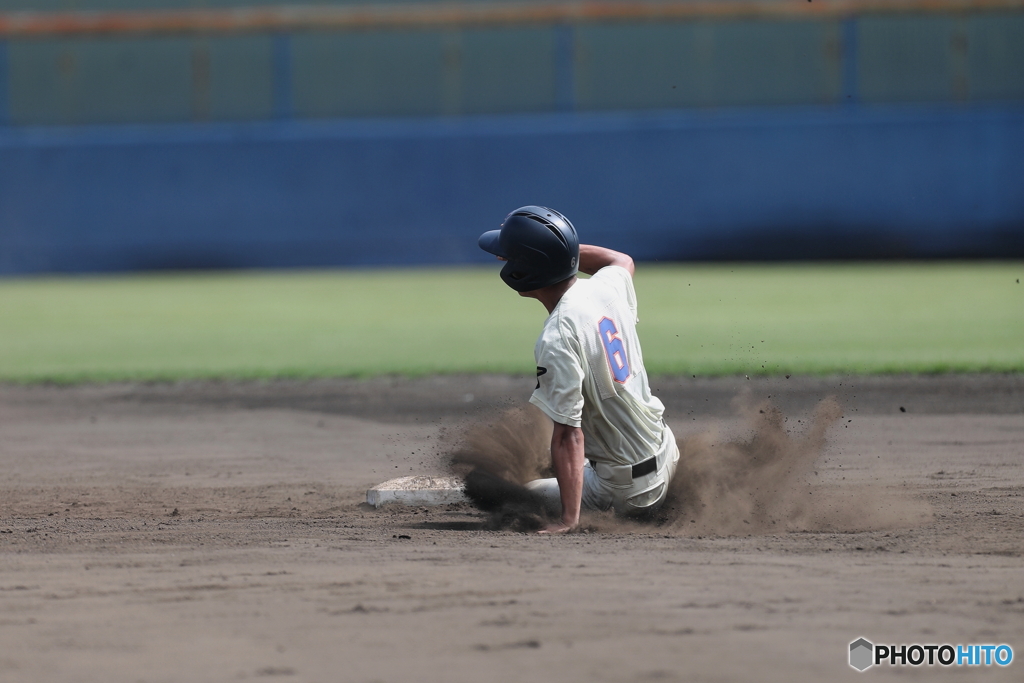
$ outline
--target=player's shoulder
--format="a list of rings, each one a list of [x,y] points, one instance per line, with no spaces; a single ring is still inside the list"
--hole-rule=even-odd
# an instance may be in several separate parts
[[[607,286],[621,293],[631,293],[634,287],[632,274],[625,267],[614,265],[608,265],[596,272],[589,280],[594,284],[600,286]]]
[[[591,280],[604,281],[625,281],[632,282],[632,275],[629,270],[624,267],[616,265],[608,265],[597,271],[591,278]]]
[[[632,301],[635,297],[635,293],[632,274],[625,267],[614,265],[608,265],[596,272],[590,279],[594,285],[608,287],[615,291],[619,296],[623,296],[628,300]]]

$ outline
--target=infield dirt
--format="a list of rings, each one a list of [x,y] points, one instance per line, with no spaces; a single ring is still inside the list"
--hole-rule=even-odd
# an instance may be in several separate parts
[[[1010,667],[877,667],[862,675],[926,679],[954,673],[964,680],[1018,681],[1024,659],[1024,377],[1006,376],[727,379],[663,378],[651,382],[684,449],[677,506],[654,525],[622,524],[603,516],[588,518],[583,532],[557,537],[484,530],[485,516],[467,507],[367,509],[362,503],[367,487],[399,475],[442,473],[468,428],[498,424],[530,395],[530,378],[488,376],[294,382],[206,382],[142,385],[0,386],[0,681],[212,681],[278,678],[289,681],[811,681],[856,679],[847,662],[848,643],[862,636],[875,643],[1007,643],[1015,649]],[[514,432],[524,444],[537,442],[536,426]]]

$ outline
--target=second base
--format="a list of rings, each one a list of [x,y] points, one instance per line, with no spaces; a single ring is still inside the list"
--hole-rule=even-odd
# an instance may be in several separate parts
[[[378,508],[387,503],[396,503],[406,505],[436,505],[466,502],[462,480],[456,477],[446,476],[422,476],[396,478],[377,485],[367,491],[367,503]]]

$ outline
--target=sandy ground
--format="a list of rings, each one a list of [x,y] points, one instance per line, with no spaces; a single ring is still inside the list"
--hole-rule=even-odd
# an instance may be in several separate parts
[[[40,387],[0,386],[0,681],[208,681],[277,679],[291,681],[833,681],[861,676],[996,681],[1024,680],[1024,376],[929,377],[925,378],[655,379],[671,425],[683,439],[707,432],[741,440],[749,425],[734,415],[733,398],[747,389],[755,400],[771,395],[797,432],[819,399],[835,394],[844,408],[814,466],[813,492],[861,501],[823,531],[799,522],[775,533],[707,533],[680,526],[619,527],[597,518],[582,532],[555,538],[483,529],[483,516],[466,507],[373,510],[360,505],[369,486],[397,475],[443,472],[445,456],[466,427],[490,421],[528,397],[532,379],[499,377]],[[1017,655],[1010,667],[876,667],[861,675],[847,665],[848,643],[861,636],[876,643],[1008,643]]]

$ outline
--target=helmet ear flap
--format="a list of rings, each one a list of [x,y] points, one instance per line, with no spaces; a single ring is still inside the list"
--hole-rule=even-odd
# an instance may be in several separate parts
[[[510,261],[506,263],[500,271],[500,275],[505,282],[511,281],[516,282],[521,281],[529,275],[519,267],[519,264]]]
[[[509,214],[498,231],[491,231],[481,236],[479,244],[482,249],[505,258],[507,262],[501,270],[501,279],[514,290],[522,292],[540,289],[565,280],[575,275],[578,270],[579,242],[574,226],[561,214],[553,210],[537,206],[525,206]]]

